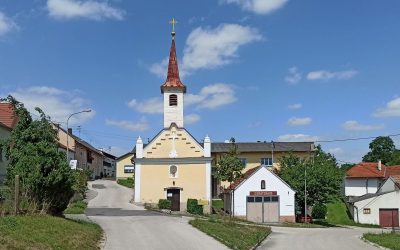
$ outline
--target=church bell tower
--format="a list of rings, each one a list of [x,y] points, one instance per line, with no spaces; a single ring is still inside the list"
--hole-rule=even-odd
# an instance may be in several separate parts
[[[186,92],[186,86],[182,83],[180,79],[177,59],[176,55],[175,40],[174,41],[175,35],[174,27],[177,22],[173,18],[171,22],[173,29],[171,33],[172,37],[172,42],[170,50],[167,78],[165,82],[161,87],[161,92],[164,97],[164,108],[163,112],[164,116],[164,128],[168,128],[173,122],[179,127],[183,128],[184,126],[183,110],[184,106],[184,95]]]

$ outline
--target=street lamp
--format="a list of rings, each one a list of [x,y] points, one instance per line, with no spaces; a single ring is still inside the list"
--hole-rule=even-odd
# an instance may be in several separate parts
[[[92,111],[91,109],[86,109],[88,110],[85,110],[77,112],[70,114],[67,120],[67,153],[66,155],[67,159],[68,164],[69,162],[69,120],[72,116],[82,113],[88,113]]]

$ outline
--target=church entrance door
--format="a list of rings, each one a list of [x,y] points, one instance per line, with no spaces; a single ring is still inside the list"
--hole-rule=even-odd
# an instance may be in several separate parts
[[[172,205],[171,208],[172,211],[180,211],[180,189],[168,189],[167,192],[167,199],[170,200]]]

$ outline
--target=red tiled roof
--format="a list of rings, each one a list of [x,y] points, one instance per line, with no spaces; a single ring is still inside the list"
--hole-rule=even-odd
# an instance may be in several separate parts
[[[386,165],[382,164],[381,170],[378,170],[378,163],[376,162],[362,162],[358,164],[349,169],[346,173],[346,177],[349,178],[385,178],[385,173]]]
[[[251,169],[250,169],[243,174],[242,178],[237,179],[237,180],[230,185],[227,190],[231,190],[236,189],[239,185],[250,177],[253,173],[257,171],[260,167],[256,167]]]
[[[170,52],[168,68],[168,72],[166,81],[161,87],[161,92],[164,93],[164,90],[170,88],[175,88],[183,90],[184,94],[186,91],[186,87],[181,81],[179,75],[178,63],[177,61],[175,43],[174,38],[172,41]]]
[[[16,125],[17,121],[17,117],[15,113],[11,104],[9,103],[0,103],[0,122],[7,126],[7,127],[12,128]]]
[[[394,176],[400,176],[400,165],[395,165],[393,166],[389,166],[386,168],[385,177]]]
[[[397,185],[398,186],[400,187],[400,175],[393,175],[391,176]]]

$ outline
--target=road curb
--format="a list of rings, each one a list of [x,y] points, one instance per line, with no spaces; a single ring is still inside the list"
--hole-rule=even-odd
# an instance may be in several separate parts
[[[366,243],[375,247],[385,250],[392,250],[388,248],[386,248],[384,247],[379,245],[379,244],[372,242],[366,239],[362,236],[360,236],[360,239]]]

